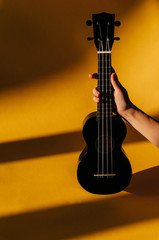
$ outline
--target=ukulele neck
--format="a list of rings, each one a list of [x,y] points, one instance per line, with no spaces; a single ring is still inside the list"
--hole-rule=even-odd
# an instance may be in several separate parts
[[[111,51],[98,51],[98,87],[97,85],[98,90],[100,93],[100,101],[97,105],[97,115],[98,119],[106,119],[111,116],[112,116],[112,106],[113,88],[111,82]]]

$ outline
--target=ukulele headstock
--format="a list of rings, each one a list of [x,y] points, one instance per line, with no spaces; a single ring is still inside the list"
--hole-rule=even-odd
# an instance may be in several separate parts
[[[97,49],[97,51],[111,51],[111,50],[114,40],[119,40],[119,38],[114,38],[114,25],[116,26],[120,26],[120,22],[119,21],[115,21],[115,14],[103,13],[105,12],[97,14],[92,14],[92,20],[93,21],[89,20],[86,22],[87,26],[91,26],[93,23],[93,31],[94,37],[92,38],[87,38],[87,40],[93,40],[94,38],[94,42]]]

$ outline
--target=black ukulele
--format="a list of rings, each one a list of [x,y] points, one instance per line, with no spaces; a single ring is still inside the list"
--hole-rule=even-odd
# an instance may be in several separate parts
[[[88,38],[88,40],[94,39],[95,45],[97,49],[98,59],[98,89],[100,93],[100,101],[97,105],[97,112],[89,114],[86,119],[83,129],[83,136],[87,143],[87,145],[79,157],[79,163],[77,173],[78,180],[81,186],[90,193],[99,194],[112,194],[124,190],[131,180],[132,173],[131,166],[127,158],[122,151],[121,146],[126,134],[126,128],[125,124],[119,115],[112,113],[113,92],[113,88],[111,84],[111,50],[114,39],[118,40],[120,38],[114,38],[114,25],[119,26],[121,22],[115,20],[115,14],[99,13],[101,14],[92,14],[92,20],[87,20],[87,25],[89,26],[93,23],[94,38]]]

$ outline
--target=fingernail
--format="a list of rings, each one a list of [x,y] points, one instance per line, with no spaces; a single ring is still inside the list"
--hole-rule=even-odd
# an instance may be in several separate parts
[[[92,74],[89,74],[89,78],[92,78]]]
[[[117,76],[114,72],[114,80],[116,81],[117,80]]]

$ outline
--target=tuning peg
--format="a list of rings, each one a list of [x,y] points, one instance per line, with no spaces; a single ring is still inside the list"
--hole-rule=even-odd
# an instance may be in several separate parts
[[[116,21],[114,22],[115,26],[120,26],[121,25],[120,21]]]
[[[86,23],[87,26],[91,26],[92,25],[92,21],[91,20],[87,20]]]
[[[114,40],[120,40],[120,38],[119,37],[115,37]]]
[[[95,39],[92,37],[88,37],[87,40],[89,41]]]

